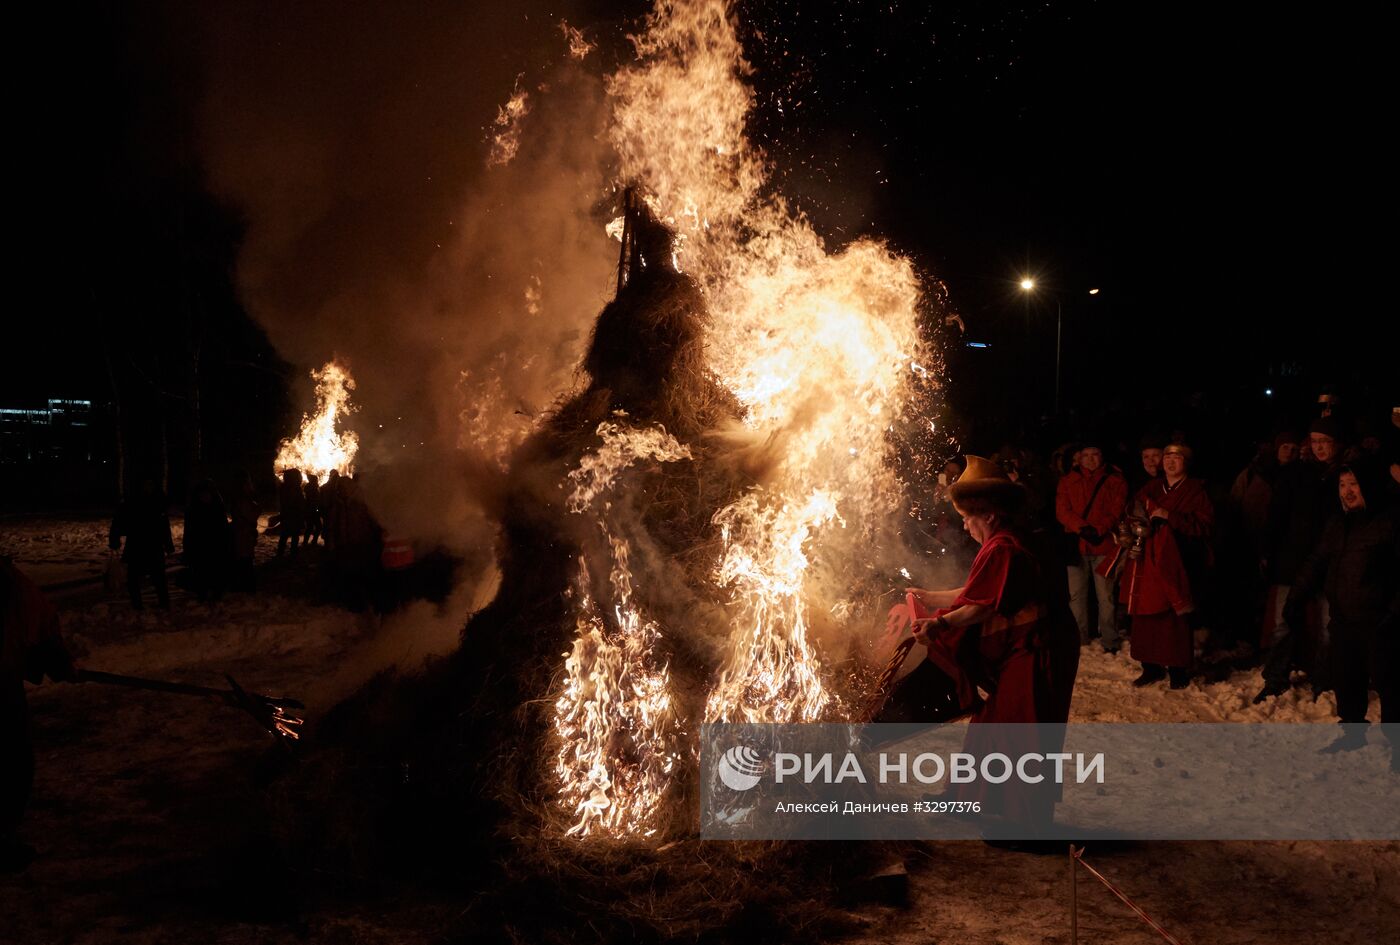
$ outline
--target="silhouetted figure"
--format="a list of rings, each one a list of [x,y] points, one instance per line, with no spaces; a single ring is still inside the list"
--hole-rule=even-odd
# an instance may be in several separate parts
[[[307,477],[303,492],[305,515],[305,530],[304,541],[307,546],[316,544],[318,539],[322,537],[324,529],[321,488],[318,477],[313,473],[309,473]]]
[[[1280,473],[1286,470],[1298,457],[1298,436],[1291,432],[1281,432],[1269,443],[1261,444],[1254,458],[1234,479],[1228,496],[1238,511],[1241,527],[1252,550],[1255,563],[1266,557],[1270,509],[1274,484]]]
[[[255,589],[254,560],[258,535],[259,511],[254,484],[250,475],[245,471],[232,504],[233,566],[230,585],[236,590],[251,591]]]
[[[1270,646],[1263,673],[1265,685],[1254,701],[1259,702],[1289,690],[1291,669],[1298,666],[1308,671],[1315,692],[1331,688],[1326,679],[1326,628],[1329,622],[1327,597],[1314,595],[1309,620],[1290,623],[1284,618],[1284,608],[1304,562],[1316,548],[1326,522],[1337,509],[1339,469],[1343,447],[1341,425],[1329,417],[1313,421],[1307,441],[1311,460],[1292,463],[1276,477],[1271,496],[1265,543],[1266,556],[1263,565],[1270,583]]]
[[[60,638],[57,612],[41,591],[5,558],[0,558],[0,872],[15,872],[23,869],[34,857],[33,849],[19,840],[18,827],[31,792],[34,772],[34,759],[24,681],[38,685],[45,675],[56,681],[68,681],[76,677],[72,661]]]
[[[1257,442],[1255,457],[1235,476],[1228,494],[1217,506],[1218,517],[1217,570],[1220,588],[1230,591],[1219,595],[1215,602],[1220,619],[1213,628],[1218,645],[1231,648],[1240,640],[1247,640],[1263,650],[1268,648],[1272,635],[1273,625],[1263,628],[1269,584],[1260,563],[1267,557],[1268,519],[1275,479],[1296,459],[1298,445],[1296,434],[1283,432],[1270,441]],[[1241,632],[1252,625],[1254,633]]]
[[[1144,434],[1139,441],[1138,461],[1130,464],[1126,474],[1128,480],[1130,496],[1135,496],[1151,481],[1161,476],[1166,438],[1156,434]]]
[[[1321,592],[1329,602],[1330,675],[1336,691],[1339,720],[1347,727],[1336,749],[1360,748],[1365,744],[1369,689],[1374,688],[1380,696],[1381,721],[1389,725],[1400,723],[1400,589],[1395,578],[1400,572],[1400,529],[1389,507],[1385,474],[1376,462],[1363,461],[1338,468],[1337,486],[1340,511],[1329,518],[1317,546],[1299,569],[1284,606],[1284,620],[1295,627],[1304,623],[1308,599]]]
[[[186,512],[183,543],[184,561],[189,574],[191,588],[201,602],[208,603],[216,600],[223,594],[232,548],[232,535],[223,500],[212,481],[204,480],[196,485]]]
[[[122,505],[116,513],[109,534],[109,547],[113,550],[122,549],[122,558],[127,570],[127,585],[133,607],[142,610],[141,582],[142,576],[149,576],[155,588],[159,606],[164,609],[169,607],[169,599],[166,572],[166,556],[174,553],[174,548],[167,505],[154,480],[149,478],[142,480],[138,493]]]
[[[305,524],[305,502],[302,483],[302,474],[297,469],[288,469],[283,472],[278,494],[280,518],[278,547],[276,554],[281,557],[289,541],[291,545],[291,556],[295,557]]]
[[[326,484],[321,487],[319,495],[322,518],[322,536],[325,545],[328,549],[334,547],[335,537],[340,525],[339,519],[342,513],[343,501],[343,486],[345,482],[338,470],[331,469]]]
[[[339,488],[342,502],[333,547],[333,564],[341,585],[342,596],[354,610],[361,610],[373,601],[376,584],[379,580],[382,548],[382,530],[363,497],[359,477],[342,479]]]

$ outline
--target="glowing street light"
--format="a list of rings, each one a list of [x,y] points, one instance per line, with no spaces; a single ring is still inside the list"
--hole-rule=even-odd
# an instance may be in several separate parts
[[[1055,296],[1057,313],[1056,334],[1056,357],[1054,410],[1057,417],[1059,415],[1061,378],[1062,309],[1062,302],[1059,293],[1050,293]],[[1033,278],[1026,276],[1021,279],[1019,283],[1021,289],[1029,294],[1036,291],[1037,287]],[[1088,290],[1089,295],[1096,296],[1100,293],[1100,289],[1096,287]]]

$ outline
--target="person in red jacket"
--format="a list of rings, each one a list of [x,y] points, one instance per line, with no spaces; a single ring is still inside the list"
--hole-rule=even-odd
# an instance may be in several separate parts
[[[1081,645],[1089,644],[1090,636],[1089,598],[1091,586],[1097,597],[1097,623],[1100,642],[1105,651],[1116,652],[1119,647],[1115,602],[1115,576],[1099,574],[1096,570],[1105,557],[1115,551],[1114,531],[1124,512],[1128,496],[1127,482],[1120,470],[1105,463],[1101,447],[1090,440],[1080,449],[1078,466],[1060,479],[1056,492],[1056,519],[1077,550],[1067,566],[1070,607],[1078,626]]]
[[[1171,444],[1164,451],[1163,476],[1146,483],[1134,498],[1133,515],[1146,521],[1150,529],[1139,557],[1128,560],[1120,576],[1120,593],[1131,619],[1131,655],[1144,666],[1134,686],[1144,686],[1170,676],[1171,689],[1187,687],[1194,654],[1193,630],[1199,625],[1196,596],[1200,591],[1210,559],[1210,539],[1214,525],[1214,510],[1205,490],[1205,481],[1186,477],[1190,448],[1181,444]],[[1121,551],[1105,561],[1101,568],[1108,572],[1115,564]]]
[[[0,557],[0,872],[21,871],[33,858],[34,850],[18,839],[18,828],[32,788],[34,761],[24,680],[38,685],[46,674],[52,679],[70,681],[76,678],[72,660],[60,638],[57,611],[37,587],[14,566],[9,558]]]

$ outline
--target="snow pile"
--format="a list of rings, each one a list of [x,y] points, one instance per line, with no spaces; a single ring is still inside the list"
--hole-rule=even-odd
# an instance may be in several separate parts
[[[1264,685],[1259,669],[1236,670],[1223,681],[1207,681],[1198,676],[1183,690],[1170,690],[1165,680],[1139,689],[1131,686],[1141,667],[1127,655],[1127,647],[1117,655],[1108,655],[1094,646],[1083,649],[1071,710],[1070,722],[1203,723],[1217,722],[1336,723],[1335,694],[1326,691],[1314,702],[1311,689],[1299,684],[1289,692],[1256,706],[1251,701]],[[1373,694],[1369,717],[1379,719],[1379,701]]]

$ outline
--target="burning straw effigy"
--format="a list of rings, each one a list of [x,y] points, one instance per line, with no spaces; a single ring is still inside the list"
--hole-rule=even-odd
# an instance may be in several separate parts
[[[557,923],[587,913],[593,925],[663,939],[706,929],[809,926],[820,914],[792,889],[816,890],[859,862],[850,852],[751,844],[708,847],[696,842],[698,727],[710,721],[816,721],[854,718],[877,671],[866,668],[867,641],[906,554],[897,533],[905,499],[897,455],[928,422],[911,404],[931,395],[938,364],[920,336],[920,285],[911,266],[878,242],[859,240],[834,253],[766,184],[764,158],[743,137],[752,97],[730,10],[721,0],[661,4],[634,41],[638,57],[607,80],[620,179],[612,231],[621,239],[616,296],[599,314],[582,365],[588,384],[562,402],[512,453],[507,486],[496,499],[501,584],[494,600],[467,622],[458,651],[411,679],[380,678],[331,713],[317,731],[313,754],[277,793],[290,845],[307,865],[352,879],[393,871],[452,876],[485,893],[462,922],[528,938],[569,937]]]

